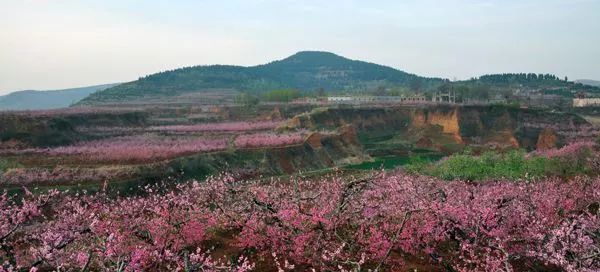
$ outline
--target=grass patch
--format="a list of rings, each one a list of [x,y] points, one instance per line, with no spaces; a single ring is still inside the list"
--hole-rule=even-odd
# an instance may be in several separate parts
[[[500,179],[520,180],[546,176],[557,176],[568,177],[583,174],[590,174],[590,169],[585,165],[590,154],[580,154],[576,157],[560,158],[549,158],[541,156],[527,155],[525,151],[521,150],[514,150],[503,153],[491,152],[486,152],[480,155],[472,155],[467,152],[450,156],[438,162],[434,163],[415,157],[405,167],[406,171],[433,176],[448,180],[460,179],[473,181],[477,180]]]

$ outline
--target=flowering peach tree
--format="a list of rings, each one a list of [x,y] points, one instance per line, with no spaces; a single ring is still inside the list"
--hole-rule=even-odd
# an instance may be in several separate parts
[[[53,191],[39,195],[27,194],[21,199],[10,198],[5,192],[0,198],[0,246],[1,271],[39,270],[184,271],[332,271],[397,271],[419,266],[431,270],[484,271],[561,270],[568,271],[597,271],[600,267],[600,223],[598,216],[600,197],[600,178],[578,177],[568,181],[551,178],[524,183],[501,180],[475,183],[460,181],[448,181],[396,172],[381,172],[367,178],[336,174],[315,178],[276,179],[257,181],[237,180],[229,175],[210,177],[205,181],[182,185],[145,187],[142,194],[133,196],[112,196],[101,192],[96,194],[77,194]]]

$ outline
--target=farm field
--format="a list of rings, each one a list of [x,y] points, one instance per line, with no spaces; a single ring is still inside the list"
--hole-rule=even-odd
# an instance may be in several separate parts
[[[84,122],[81,126],[75,126],[69,121],[62,120],[65,127],[56,131],[57,138],[69,133],[82,137],[66,144],[34,146],[38,143],[20,142],[19,133],[24,133],[16,127],[6,128],[5,137],[9,138],[0,152],[2,156],[2,175],[0,179],[0,186],[49,185],[99,183],[133,179],[142,174],[140,168],[164,168],[167,163],[176,159],[195,155],[221,153],[236,150],[248,150],[266,148],[280,148],[302,144],[308,136],[308,132],[299,130],[289,131],[276,131],[283,124],[284,120],[259,120],[211,122],[197,124],[155,125],[142,123],[138,120],[131,124],[121,124],[117,126],[90,126]],[[65,116],[76,116],[82,112],[95,114],[96,110],[76,110],[50,112],[27,112],[13,114],[18,118],[24,115],[39,122],[59,120]],[[123,111],[127,115],[129,111],[112,110],[118,118]]]

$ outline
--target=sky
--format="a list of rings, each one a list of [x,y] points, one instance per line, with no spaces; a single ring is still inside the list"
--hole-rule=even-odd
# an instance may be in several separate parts
[[[349,58],[378,63],[423,76],[464,79],[490,73],[519,72],[551,73],[571,79],[600,79],[600,0],[373,0],[369,1],[357,0],[155,0],[0,0],[0,94],[26,89],[57,89],[134,80],[144,75],[185,66],[212,64],[256,65],[287,57],[299,51],[310,50],[329,51]]]

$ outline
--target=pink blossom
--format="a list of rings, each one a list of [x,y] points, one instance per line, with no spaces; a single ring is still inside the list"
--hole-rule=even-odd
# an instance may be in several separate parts
[[[595,142],[585,141],[580,141],[572,143],[566,145],[561,148],[558,148],[541,151],[535,151],[534,154],[536,155],[543,156],[548,158],[563,157],[567,157],[576,155],[582,152],[582,151],[589,150],[595,146]]]
[[[600,269],[598,236],[600,221],[597,216],[600,200],[600,177],[576,177],[570,180],[547,178],[527,183],[500,180],[475,183],[460,181],[445,181],[430,177],[410,175],[400,172],[379,172],[370,177],[333,174],[320,177],[263,180],[257,181],[237,180],[230,175],[213,176],[204,181],[178,185],[170,189],[157,186],[146,186],[143,194],[128,197],[110,196],[103,193],[78,195],[53,191],[46,194],[27,194],[19,202],[5,194],[0,196],[0,244],[9,245],[0,249],[0,256],[10,256],[9,262],[1,267],[34,266],[45,269],[80,270],[91,252],[90,270],[163,271],[248,271],[259,267],[270,270],[354,270],[379,268],[391,271],[406,270],[410,259],[418,259],[435,271],[447,266],[460,271],[499,271],[527,269],[529,265],[573,271],[595,271]]]
[[[45,154],[58,157],[65,156],[71,156],[87,162],[118,162],[122,163],[131,162],[142,162],[162,160],[179,156],[197,153],[216,151],[222,150],[227,148],[227,139],[209,139],[192,137],[188,138],[183,138],[159,137],[148,135],[143,135],[139,136],[131,136],[117,137],[94,141],[84,142],[73,145],[58,147],[47,149],[27,149],[18,152],[23,155],[29,153],[38,154]]]
[[[250,134],[242,135],[238,136],[235,140],[235,146],[239,148],[249,148],[268,147],[283,146],[299,144],[303,142],[305,138],[303,134],[299,133],[291,134],[282,134],[264,133],[262,134]]]
[[[191,125],[157,126],[151,127],[147,130],[151,131],[174,132],[238,132],[243,131],[266,130],[274,129],[283,123],[280,121],[258,121],[254,122],[239,122],[217,123],[211,123]]]

